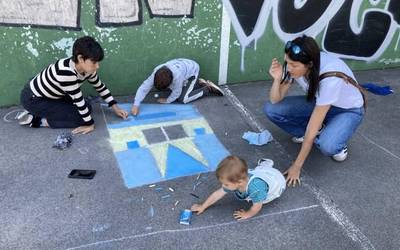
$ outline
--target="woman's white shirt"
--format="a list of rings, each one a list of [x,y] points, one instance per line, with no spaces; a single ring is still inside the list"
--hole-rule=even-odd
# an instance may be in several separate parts
[[[319,90],[316,94],[316,105],[320,106],[323,105],[331,105],[342,108],[347,109],[354,108],[358,108],[363,106],[363,99],[361,94],[359,90],[351,84],[346,82],[342,78],[334,77],[327,77],[320,82]],[[320,52],[320,74],[331,71],[337,71],[342,72],[351,77],[355,79],[354,75],[351,69],[346,65],[344,61],[330,54],[325,52]],[[305,77],[301,77],[294,80],[301,86],[304,91],[307,92],[309,84]]]

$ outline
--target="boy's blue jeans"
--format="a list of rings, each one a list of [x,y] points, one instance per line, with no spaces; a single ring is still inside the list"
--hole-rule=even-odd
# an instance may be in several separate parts
[[[314,142],[324,155],[331,156],[340,152],[345,146],[360,124],[363,118],[365,112],[363,107],[360,108],[346,109],[331,106],[325,118],[324,122],[325,126],[320,135],[316,138]],[[296,137],[304,136],[309,119],[315,106],[315,102],[308,102],[305,96],[290,96],[286,97],[278,103],[274,104],[268,101],[265,105],[264,112],[269,119],[275,124],[288,133]]]

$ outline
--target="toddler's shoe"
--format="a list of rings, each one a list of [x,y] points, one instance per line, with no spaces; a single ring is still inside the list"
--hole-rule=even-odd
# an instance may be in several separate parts
[[[260,159],[259,159],[257,163],[257,167],[255,168],[262,168],[260,169],[267,168],[273,167],[274,163],[274,161],[270,159],[264,158]]]
[[[346,145],[340,152],[332,156],[332,159],[338,162],[342,162],[347,159],[348,153],[348,149]]]

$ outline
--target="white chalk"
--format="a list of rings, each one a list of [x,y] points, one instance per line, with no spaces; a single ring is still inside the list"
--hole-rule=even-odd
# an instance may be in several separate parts
[[[172,192],[174,192],[174,189],[170,187],[168,189]]]
[[[157,186],[154,184],[152,184],[148,186],[151,188]]]
[[[160,96],[156,93],[155,95],[154,93],[154,97],[157,98]]]

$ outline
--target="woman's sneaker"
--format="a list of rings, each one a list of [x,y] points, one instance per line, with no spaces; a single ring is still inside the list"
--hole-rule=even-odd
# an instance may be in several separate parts
[[[346,160],[346,159],[348,155],[348,149],[346,145],[340,152],[332,156],[332,159],[338,162],[342,162],[342,161]]]
[[[297,143],[295,144],[299,144],[303,143],[304,139],[304,136],[300,136],[302,137],[293,137],[291,138],[292,142]],[[322,124],[322,127],[319,129],[318,134],[319,135],[321,133],[325,126],[326,125]]]
[[[304,136],[300,137],[293,137],[291,138],[292,142],[297,143],[295,144],[299,144],[303,143],[304,139]]]

